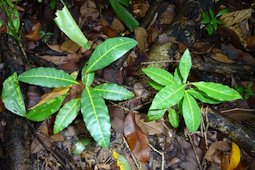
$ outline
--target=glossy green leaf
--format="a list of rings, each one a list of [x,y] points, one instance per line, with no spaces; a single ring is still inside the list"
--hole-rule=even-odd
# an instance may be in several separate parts
[[[125,24],[132,33],[136,27],[137,28],[139,25],[138,21],[134,18],[130,12],[119,3],[115,0],[110,0],[110,3],[114,11],[122,22],[126,23]]]
[[[24,117],[26,113],[26,110],[23,98],[21,92],[17,76],[17,73],[15,72],[4,81],[3,85],[2,94],[2,98],[5,108],[10,111],[20,116]]]
[[[177,84],[172,84],[165,87],[158,92],[154,98],[150,107],[149,110],[166,109],[167,109],[176,104],[180,101],[184,94],[184,92],[185,86],[184,86]]]
[[[172,74],[171,74],[167,71],[163,69],[159,68],[156,68],[151,67],[143,69],[142,70],[143,72],[154,81],[157,83],[162,85],[165,86],[172,84],[176,84],[176,82]]]
[[[9,15],[8,18],[7,29],[7,33],[15,37],[15,39],[17,35],[18,35],[20,27],[20,20],[19,16],[20,16],[18,11],[12,3],[13,6],[11,8],[10,6],[9,13],[6,14]],[[9,1],[10,3],[12,2],[10,1]]]
[[[124,54],[137,45],[137,41],[134,40],[130,38],[124,37],[118,37],[116,38],[110,38],[105,41],[96,47],[89,60],[83,69],[86,70],[86,73],[93,72],[97,70],[101,69],[109,65],[124,55]]]
[[[179,125],[180,120],[179,115],[174,109],[170,108],[168,111],[168,118],[170,123],[172,127],[177,128]]]
[[[117,1],[123,5],[127,7],[129,6],[129,1],[131,0],[114,0]]]
[[[73,122],[73,120],[77,117],[78,113],[80,110],[80,99],[72,99],[72,100],[64,104],[64,105],[59,111],[56,117],[56,119],[54,123],[54,128],[53,130],[54,134],[58,133],[68,126],[69,124]]]
[[[94,80],[95,72],[89,73],[85,73],[85,71],[83,75],[82,73],[82,79],[83,83],[87,86],[90,86],[93,82]]]
[[[197,89],[192,88],[187,90],[186,91],[186,92],[195,98],[199,100],[204,103],[212,104],[216,104],[221,103],[221,101],[214,99],[208,96],[203,92]]]
[[[159,84],[154,81],[150,81],[149,84],[150,86],[154,88],[154,89],[158,91],[162,89],[163,88],[165,87]]]
[[[242,99],[241,95],[235,90],[229,87],[218,83],[208,82],[194,82],[196,83],[191,83],[195,86],[201,91],[205,93],[208,96],[217,100],[222,101],[229,101],[238,99]]]
[[[212,35],[214,33],[214,29],[212,25],[211,24],[207,26],[207,29],[208,35]]]
[[[33,109],[28,112],[26,116],[27,118],[28,119],[33,121],[37,121],[37,122],[45,120],[54,113],[60,108],[62,103],[66,96],[67,95],[62,95],[58,96]]]
[[[208,15],[206,14],[208,13],[202,12],[202,19],[201,23],[204,24],[209,24],[210,23],[210,19]]]
[[[182,105],[182,112],[185,122],[185,123],[187,127],[190,132],[194,132],[198,129],[201,122],[201,114],[200,109],[197,103],[193,97],[186,92],[185,93]]]
[[[177,67],[174,72],[174,77],[175,81],[179,84],[182,84],[182,80],[183,82],[181,75],[179,68],[180,67]]]
[[[209,13],[211,18],[215,18],[215,14],[213,10],[210,8],[209,9]]]
[[[105,148],[109,146],[111,133],[110,128],[111,128],[110,119],[107,107],[102,97],[101,97],[96,93],[89,87],[87,85],[82,93],[81,106],[81,110],[86,127],[94,139],[100,146]]]
[[[90,49],[90,46],[87,39],[82,32],[74,20],[72,16],[66,6],[65,6],[61,9],[63,10],[57,10],[56,15],[57,16],[54,20],[58,26],[71,40],[75,42],[82,47],[88,49]]]
[[[220,10],[216,16],[217,17],[219,17],[227,13],[228,13],[228,9],[226,8],[221,10]]]
[[[188,49],[187,48],[183,54],[178,67],[179,67],[179,69],[182,79],[182,83],[186,83],[191,67],[192,66],[191,57],[190,53]]]
[[[74,78],[67,73],[61,70],[58,70],[54,68],[50,68],[38,67],[39,68],[34,68],[25,72],[20,75],[18,79],[23,82],[35,85],[37,85],[45,87],[63,87],[75,84],[79,84]]]
[[[149,110],[147,115],[148,119],[148,120],[153,121],[153,120],[157,120],[163,117],[163,116],[167,110],[168,109],[161,109],[163,110],[157,109],[159,110]]]
[[[126,100],[131,98],[134,97],[134,94],[122,86],[112,83],[106,83],[99,85],[93,88],[94,91],[98,94],[105,99],[109,100],[118,101]]]

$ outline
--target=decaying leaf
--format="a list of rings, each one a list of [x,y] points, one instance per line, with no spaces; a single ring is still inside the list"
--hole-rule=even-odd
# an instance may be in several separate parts
[[[41,24],[42,23],[38,22],[37,23],[33,25],[31,31],[28,32],[25,36],[26,39],[32,41],[37,41],[41,39],[40,34],[41,28]]]
[[[138,45],[137,45],[140,50],[145,51],[146,51],[147,47],[148,47],[147,40],[147,31],[142,27],[137,27],[134,32],[135,32],[135,37],[138,42]]]
[[[232,142],[232,147],[230,155],[230,162],[228,168],[228,170],[232,170],[236,168],[238,165],[240,161],[241,155],[240,150],[238,146],[237,144],[236,146],[236,144]]]
[[[216,154],[219,152],[226,152],[230,151],[230,147],[228,143],[225,141],[218,141],[213,143],[212,143],[209,148],[207,152],[205,154],[204,158],[209,161],[211,162],[218,163],[217,160],[217,159],[221,159],[217,157],[221,155]]]
[[[229,57],[222,53],[215,53],[210,57],[213,59],[219,62],[229,64],[235,63],[235,61],[228,58]]]
[[[125,157],[114,151],[113,152],[113,159],[114,157],[117,161],[117,165],[120,169],[121,170],[131,170],[131,167],[129,163]]]
[[[124,134],[127,140],[129,146],[132,152],[137,159],[145,163],[149,161],[149,142],[147,137],[141,130],[137,125],[135,121],[135,113],[133,112],[129,112],[125,120],[124,127]]]

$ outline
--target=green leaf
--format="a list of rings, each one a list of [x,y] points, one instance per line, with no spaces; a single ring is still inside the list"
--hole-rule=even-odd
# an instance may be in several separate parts
[[[110,119],[107,107],[103,99],[89,87],[87,85],[82,93],[81,106],[81,110],[83,117],[83,119],[87,128],[91,135],[94,139],[100,146],[105,148],[109,146],[111,133],[110,128],[111,128]]]
[[[137,28],[139,24],[137,20],[133,17],[131,13],[119,3],[115,0],[110,0],[110,3],[114,11],[122,22],[126,23],[125,24],[132,33],[136,27]]]
[[[129,6],[129,1],[131,0],[115,0],[118,2],[127,7]]]
[[[229,101],[238,99],[242,99],[241,95],[235,90],[229,87],[218,83],[208,82],[198,82],[194,83],[191,83],[195,86],[201,91],[203,92],[210,97],[217,100],[222,101]]]
[[[191,67],[192,66],[191,57],[190,53],[188,49],[187,48],[183,54],[178,67],[179,67],[179,69],[182,79],[182,83],[186,83]]]
[[[112,83],[106,83],[99,85],[93,88],[94,92],[98,94],[105,99],[110,100],[117,101],[126,100],[131,98],[134,97],[134,94],[122,86]]]
[[[150,67],[148,68],[142,69],[143,72],[154,81],[159,84],[165,86],[172,84],[176,84],[176,82],[172,74],[171,74],[167,71],[163,69]]]
[[[117,165],[120,169],[121,170],[131,170],[131,167],[129,163],[125,157],[118,153],[114,151],[113,150],[113,155],[112,153],[113,157],[117,160]]]
[[[179,125],[180,119],[178,114],[174,109],[170,108],[168,111],[168,118],[170,123],[172,127],[177,128]]]
[[[7,14],[9,15],[8,18],[7,29],[7,33],[15,37],[16,37],[17,33],[19,32],[20,26],[20,22],[19,13],[17,9],[13,6],[13,8],[12,6],[9,12],[11,12]]]
[[[150,81],[152,82],[149,82],[149,85],[154,88],[154,89],[158,91],[162,89],[163,88],[165,87],[159,84],[154,81]]]
[[[227,13],[228,11],[228,9],[226,8],[221,10],[220,10],[218,14],[217,13],[216,17],[219,17]]]
[[[61,70],[58,70],[54,68],[50,68],[38,67],[39,68],[34,68],[25,72],[20,75],[18,79],[23,82],[35,85],[37,85],[45,87],[63,87],[68,86],[74,84],[79,84],[74,78],[67,73]]]
[[[59,111],[56,117],[56,119],[54,123],[54,128],[53,130],[54,134],[58,133],[68,126],[74,120],[78,114],[78,113],[80,110],[80,99],[72,99],[72,100],[64,104],[64,105]]]
[[[204,103],[212,104],[216,104],[221,103],[221,101],[214,99],[208,96],[203,92],[199,90],[196,88],[195,89],[193,88],[186,90],[187,93],[191,95],[195,98],[199,100]]]
[[[214,32],[214,30],[213,25],[209,24],[207,27],[207,29],[208,35],[212,35]]]
[[[61,9],[63,10],[57,10],[56,15],[57,16],[54,20],[58,26],[71,40],[75,42],[82,47],[88,49],[90,49],[90,46],[87,39],[82,32],[74,20],[72,16],[66,6],[65,6]]]
[[[26,113],[26,110],[23,98],[21,92],[17,76],[17,73],[15,72],[4,81],[3,85],[2,94],[2,98],[5,108],[10,111],[20,116],[24,117]]]
[[[147,118],[148,116],[148,120],[153,121],[153,120],[157,120],[163,117],[163,116],[167,110],[168,109],[164,109],[160,110],[161,109],[157,110],[149,110],[148,113]]]
[[[180,101],[184,94],[184,92],[185,86],[177,84],[172,84],[165,87],[158,92],[154,98],[150,107],[149,110],[166,109],[167,109],[176,104]]]
[[[105,41],[96,47],[85,67],[84,70],[86,70],[86,73],[93,72],[97,70],[101,69],[109,65],[124,55],[124,54],[137,45],[137,41],[134,40],[130,38],[124,37],[118,37],[116,38],[110,38]]]
[[[201,122],[201,116],[200,109],[197,103],[193,97],[186,92],[185,93],[182,105],[182,112],[185,122],[185,123],[187,127],[190,132],[194,132],[198,129]]]
[[[37,122],[45,120],[54,113],[60,108],[62,103],[66,96],[67,95],[62,95],[58,96],[33,109],[28,112],[26,116],[27,118],[28,119],[33,121],[37,121]]]
[[[215,18],[215,16],[214,12],[210,7],[209,9],[209,13],[211,18]]]
[[[87,148],[85,147],[91,143],[91,141],[92,140],[83,138],[81,139],[75,143],[74,148],[72,152],[75,154],[79,155]]]
[[[174,77],[175,81],[179,84],[182,84],[182,80],[183,82],[181,75],[179,68],[180,67],[177,67],[174,72]]]
[[[94,72],[90,73],[85,73],[85,71],[82,75],[82,79],[83,83],[87,86],[89,86],[93,83],[95,74]]]
[[[210,19],[208,15],[209,14],[207,14],[204,12],[202,12],[202,19],[201,23],[203,24],[207,24],[210,23]]]

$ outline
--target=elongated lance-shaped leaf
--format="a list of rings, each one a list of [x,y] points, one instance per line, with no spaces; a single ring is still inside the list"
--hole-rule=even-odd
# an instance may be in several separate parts
[[[131,49],[137,45],[137,41],[134,40],[130,38],[124,37],[120,37],[116,38],[110,38],[105,41],[96,47],[96,48],[93,52],[89,60],[83,69],[86,70],[86,73],[93,72],[97,70],[101,69],[107,66],[121,57],[127,52]]]
[[[61,9],[63,10],[57,10],[56,15],[57,16],[54,20],[58,26],[71,40],[75,42],[82,47],[88,49],[90,49],[90,46],[87,39],[82,32],[74,20],[72,16],[66,6],[65,6]]]
[[[66,103],[65,104],[59,111],[56,117],[56,119],[54,123],[54,128],[53,130],[54,134],[58,133],[68,126],[69,124],[73,122],[73,120],[77,117],[78,113],[80,110],[80,99],[72,99],[72,100]]]
[[[172,106],[176,104],[183,98],[185,86],[183,85],[176,84],[172,84],[165,87],[158,92],[154,98],[150,107],[149,110],[165,109],[169,109]]]
[[[149,110],[148,113],[147,118],[148,116],[148,120],[153,121],[153,120],[157,120],[163,117],[163,116],[167,110],[168,109],[159,109],[157,110]]]
[[[151,68],[146,68],[142,70],[144,73],[154,81],[159,84],[165,86],[172,84],[177,84],[177,83],[174,78],[172,74],[171,74],[165,70],[164,69],[149,67]]]
[[[133,17],[131,13],[118,2],[115,0],[110,0],[110,3],[114,11],[122,22],[126,23],[125,24],[132,33],[136,27],[137,28],[139,25],[138,21]]]
[[[191,67],[192,66],[191,57],[190,53],[188,49],[187,48],[183,54],[178,67],[179,67],[179,70],[181,74],[182,79],[182,83],[186,83]]]
[[[89,86],[93,83],[95,74],[96,73],[92,72],[90,73],[86,73],[82,74],[82,79],[83,83],[87,86]]]
[[[37,122],[45,120],[54,113],[60,108],[62,103],[66,96],[67,95],[60,95],[37,107],[31,110],[27,113],[26,118],[33,121],[37,121]]]
[[[177,128],[179,125],[180,120],[179,115],[173,108],[170,108],[168,111],[168,118],[170,123],[172,127]]]
[[[105,83],[100,85],[99,85],[93,88],[93,90],[97,93],[102,97],[105,99],[110,100],[117,101],[126,100],[130,98],[134,97],[134,94],[122,86],[112,83]]]
[[[121,169],[119,170],[131,170],[131,167],[128,160],[123,156],[120,154],[114,151],[113,152],[113,158],[115,158],[117,162],[117,166]]]
[[[129,1],[131,0],[115,0],[117,1],[121,4],[127,7],[129,6]]]
[[[179,67],[177,67],[174,72],[174,78],[175,80],[178,84],[182,84],[183,80],[183,79],[180,72]]]
[[[213,104],[217,104],[222,102],[220,101],[215,99],[208,96],[203,92],[201,91],[196,88],[195,89],[193,88],[186,90],[186,92],[195,98],[199,100],[204,103]]]
[[[74,78],[67,73],[61,70],[58,70],[54,68],[50,68],[38,67],[39,68],[34,68],[23,73],[18,77],[19,81],[20,81],[31,84],[46,87],[63,87],[75,84],[79,84]]]
[[[203,81],[199,82],[191,83],[195,86],[201,91],[203,92],[210,97],[217,100],[222,101],[229,101],[238,99],[242,99],[241,95],[235,90],[229,87],[218,83],[208,82],[201,82]]]
[[[200,109],[197,103],[193,97],[186,92],[185,93],[182,105],[182,112],[185,122],[185,123],[187,127],[190,132],[194,132],[198,129],[201,122],[201,114]]]
[[[110,130],[111,125],[110,123],[110,119],[107,107],[102,97],[101,97],[96,93],[89,87],[87,85],[82,93],[81,106],[81,110],[86,127],[94,139],[100,146],[105,148],[109,146],[111,133]]]
[[[5,108],[10,111],[20,116],[24,117],[26,113],[26,109],[25,107],[23,98],[21,92],[18,80],[17,73],[15,72],[4,81],[3,85],[2,94],[2,98]]]
[[[164,86],[159,84],[154,81],[150,81],[149,84],[150,86],[154,88],[154,89],[158,91],[162,89],[163,87],[164,89]]]

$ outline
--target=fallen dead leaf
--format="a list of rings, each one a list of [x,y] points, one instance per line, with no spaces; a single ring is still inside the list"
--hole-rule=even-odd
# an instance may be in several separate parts
[[[148,46],[147,41],[147,31],[142,27],[137,27],[134,32],[135,32],[135,37],[138,42],[138,45],[137,45],[140,50],[145,51],[146,51]]]
[[[215,53],[213,54],[212,54],[211,58],[217,61],[222,63],[229,64],[235,63],[235,61],[228,58],[229,57],[222,53]]]
[[[160,24],[171,24],[173,21],[176,15],[175,9],[175,5],[170,4],[166,9],[160,16]]]
[[[41,39],[40,34],[41,28],[41,24],[42,23],[38,22],[32,26],[31,31],[28,32],[25,36],[26,39],[32,41],[37,41]]]
[[[117,32],[117,34],[119,34],[125,31],[125,27],[123,25],[118,19],[114,18],[113,22],[112,20],[111,28]]]
[[[133,112],[129,112],[125,120],[124,127],[124,134],[127,140],[129,146],[132,152],[136,158],[142,162],[147,163],[149,160],[149,141],[147,137],[141,130],[137,125],[135,121],[135,113]]]
[[[221,152],[226,152],[230,151],[230,147],[228,143],[225,141],[219,141],[212,143],[209,148],[205,154],[204,158],[209,161],[211,162],[218,163],[220,162],[215,162],[216,158],[217,160],[219,155],[218,154],[219,150]]]
[[[237,144],[236,146],[236,144],[232,142],[232,147],[230,155],[230,160],[229,160],[230,162],[228,168],[228,170],[232,170],[236,168],[238,165],[240,161],[241,157],[240,149],[239,148]]]

